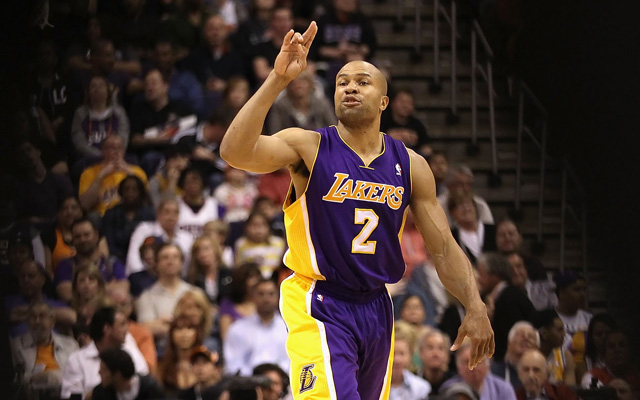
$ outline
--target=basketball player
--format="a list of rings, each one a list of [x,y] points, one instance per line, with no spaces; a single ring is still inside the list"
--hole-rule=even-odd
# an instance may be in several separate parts
[[[284,205],[286,229],[290,248],[284,261],[295,273],[283,282],[281,288],[281,311],[288,328],[287,350],[291,360],[291,388],[296,399],[388,399],[393,349],[393,311],[385,283],[398,282],[405,270],[399,243],[408,205],[435,261],[442,283],[465,305],[466,313],[452,349],[457,349],[466,335],[472,339],[472,352],[468,367],[474,367],[494,350],[493,334],[485,307],[480,298],[470,263],[452,237],[445,215],[436,198],[434,178],[424,158],[407,149],[399,142],[379,132],[381,114],[388,104],[386,80],[378,69],[366,62],[350,62],[341,69],[336,78],[335,103],[338,125],[311,131],[290,127],[271,136],[260,136],[265,118],[277,95],[306,68],[306,58],[318,28],[313,21],[304,34],[288,32],[272,71],[262,86],[240,111],[230,126],[221,144],[221,155],[231,166],[259,173],[267,173],[287,166],[293,179]]]

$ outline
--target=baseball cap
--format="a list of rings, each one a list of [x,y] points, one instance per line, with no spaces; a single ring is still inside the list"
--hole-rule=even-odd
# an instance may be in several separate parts
[[[557,289],[561,289],[567,287],[576,282],[580,280],[584,280],[583,276],[577,272],[572,270],[565,270],[555,275],[554,279]]]

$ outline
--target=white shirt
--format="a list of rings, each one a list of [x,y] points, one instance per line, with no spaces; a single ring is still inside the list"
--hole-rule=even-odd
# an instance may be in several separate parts
[[[183,199],[179,199],[179,212],[178,227],[183,231],[190,233],[194,238],[194,239],[202,235],[204,225],[208,222],[216,220],[219,218],[218,211],[218,204],[216,200],[208,196],[205,196],[203,205],[202,205],[196,214],[191,207],[185,203]]]
[[[289,371],[289,359],[286,352],[286,346],[287,332],[285,324],[281,316],[276,312],[272,321],[265,325],[257,314],[237,320],[231,324],[224,345],[223,352],[226,360],[225,373],[234,374],[239,371],[240,375],[251,376],[254,367],[263,363],[273,363],[278,365],[285,371]]]
[[[586,311],[579,309],[575,315],[569,315],[558,312],[558,314],[565,326],[565,339],[563,345],[563,349],[570,349],[571,344],[572,340],[574,334],[581,331],[587,333],[589,323],[592,317],[592,314]]]
[[[406,368],[403,372],[403,383],[397,386],[391,385],[390,391],[389,400],[425,400],[428,398],[431,391],[431,386],[429,382],[411,373]]]
[[[482,247],[484,243],[484,233],[485,231],[483,222],[478,222],[478,227],[476,231],[468,231],[461,228],[459,230],[459,235],[460,241],[477,259],[482,253]]]
[[[168,236],[158,222],[140,222],[132,234],[128,251],[126,263],[126,272],[127,276],[133,273],[146,269],[141,259],[139,250],[145,239],[149,237],[161,237],[163,241],[168,242]],[[191,248],[194,240],[193,236],[187,232],[177,229],[173,242],[181,249],[184,256],[183,271],[185,274],[189,265]]]
[[[164,287],[158,282],[142,293],[136,303],[136,309],[138,322],[143,323],[153,321],[163,317],[171,316],[178,301],[187,291],[194,290],[201,291],[201,289],[184,281],[180,281],[176,289],[171,291]]]
[[[213,197],[217,200],[219,204],[225,207],[224,221],[228,223],[245,221],[249,215],[251,209],[255,200],[258,196],[258,192],[256,186],[252,182],[248,181],[245,185],[239,188],[232,186],[225,181],[217,187],[214,193]]]
[[[99,374],[100,363],[99,352],[93,341],[89,345],[76,351],[70,355],[69,359],[63,369],[62,378],[61,398],[65,399],[76,393],[81,394],[83,399],[87,393],[93,390],[97,385],[101,383],[101,378]],[[127,333],[122,349],[126,351],[132,358],[135,366],[136,372],[141,375],[147,375],[149,372],[148,366],[135,341],[131,334]]]

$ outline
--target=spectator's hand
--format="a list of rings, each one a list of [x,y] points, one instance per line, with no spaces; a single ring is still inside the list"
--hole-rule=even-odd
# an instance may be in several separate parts
[[[201,146],[196,146],[194,149],[193,153],[193,157],[196,159],[212,161],[215,161],[216,157],[214,153],[207,149]]]
[[[469,369],[473,369],[486,357],[492,357],[495,349],[494,334],[486,311],[486,307],[480,307],[472,309],[468,309],[466,314],[458,331],[458,335],[450,350],[455,351],[461,346],[466,335],[471,339],[471,350],[469,362]]]
[[[118,170],[118,168],[117,163],[113,162],[108,162],[110,163],[105,164],[97,177],[101,180],[105,178],[114,172]]]
[[[225,89],[226,85],[226,84],[225,80],[220,79],[216,77],[212,77],[207,80],[205,87],[208,91],[215,92],[221,92]]]
[[[306,67],[307,63],[307,57],[311,45],[314,39],[318,29],[314,20],[310,24],[307,30],[302,34],[296,32],[292,29],[286,34],[280,51],[274,63],[274,72],[279,76],[291,80],[295,79]]]

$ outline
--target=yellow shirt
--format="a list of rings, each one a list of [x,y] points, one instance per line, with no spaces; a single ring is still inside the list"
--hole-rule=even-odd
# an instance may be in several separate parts
[[[40,365],[44,365],[43,371],[59,370],[59,366],[55,358],[53,348],[53,341],[49,345],[45,346],[37,346],[37,353],[35,363],[36,366]]]
[[[129,174],[125,171],[116,171],[104,178],[98,192],[98,202],[94,209],[102,215],[110,208],[114,207],[120,200],[118,189],[120,182]],[[79,187],[79,196],[86,192],[93,182],[98,176],[104,167],[104,163],[100,163],[84,170],[80,178]],[[132,173],[140,178],[147,187],[147,177],[143,170],[137,166],[127,164]]]

